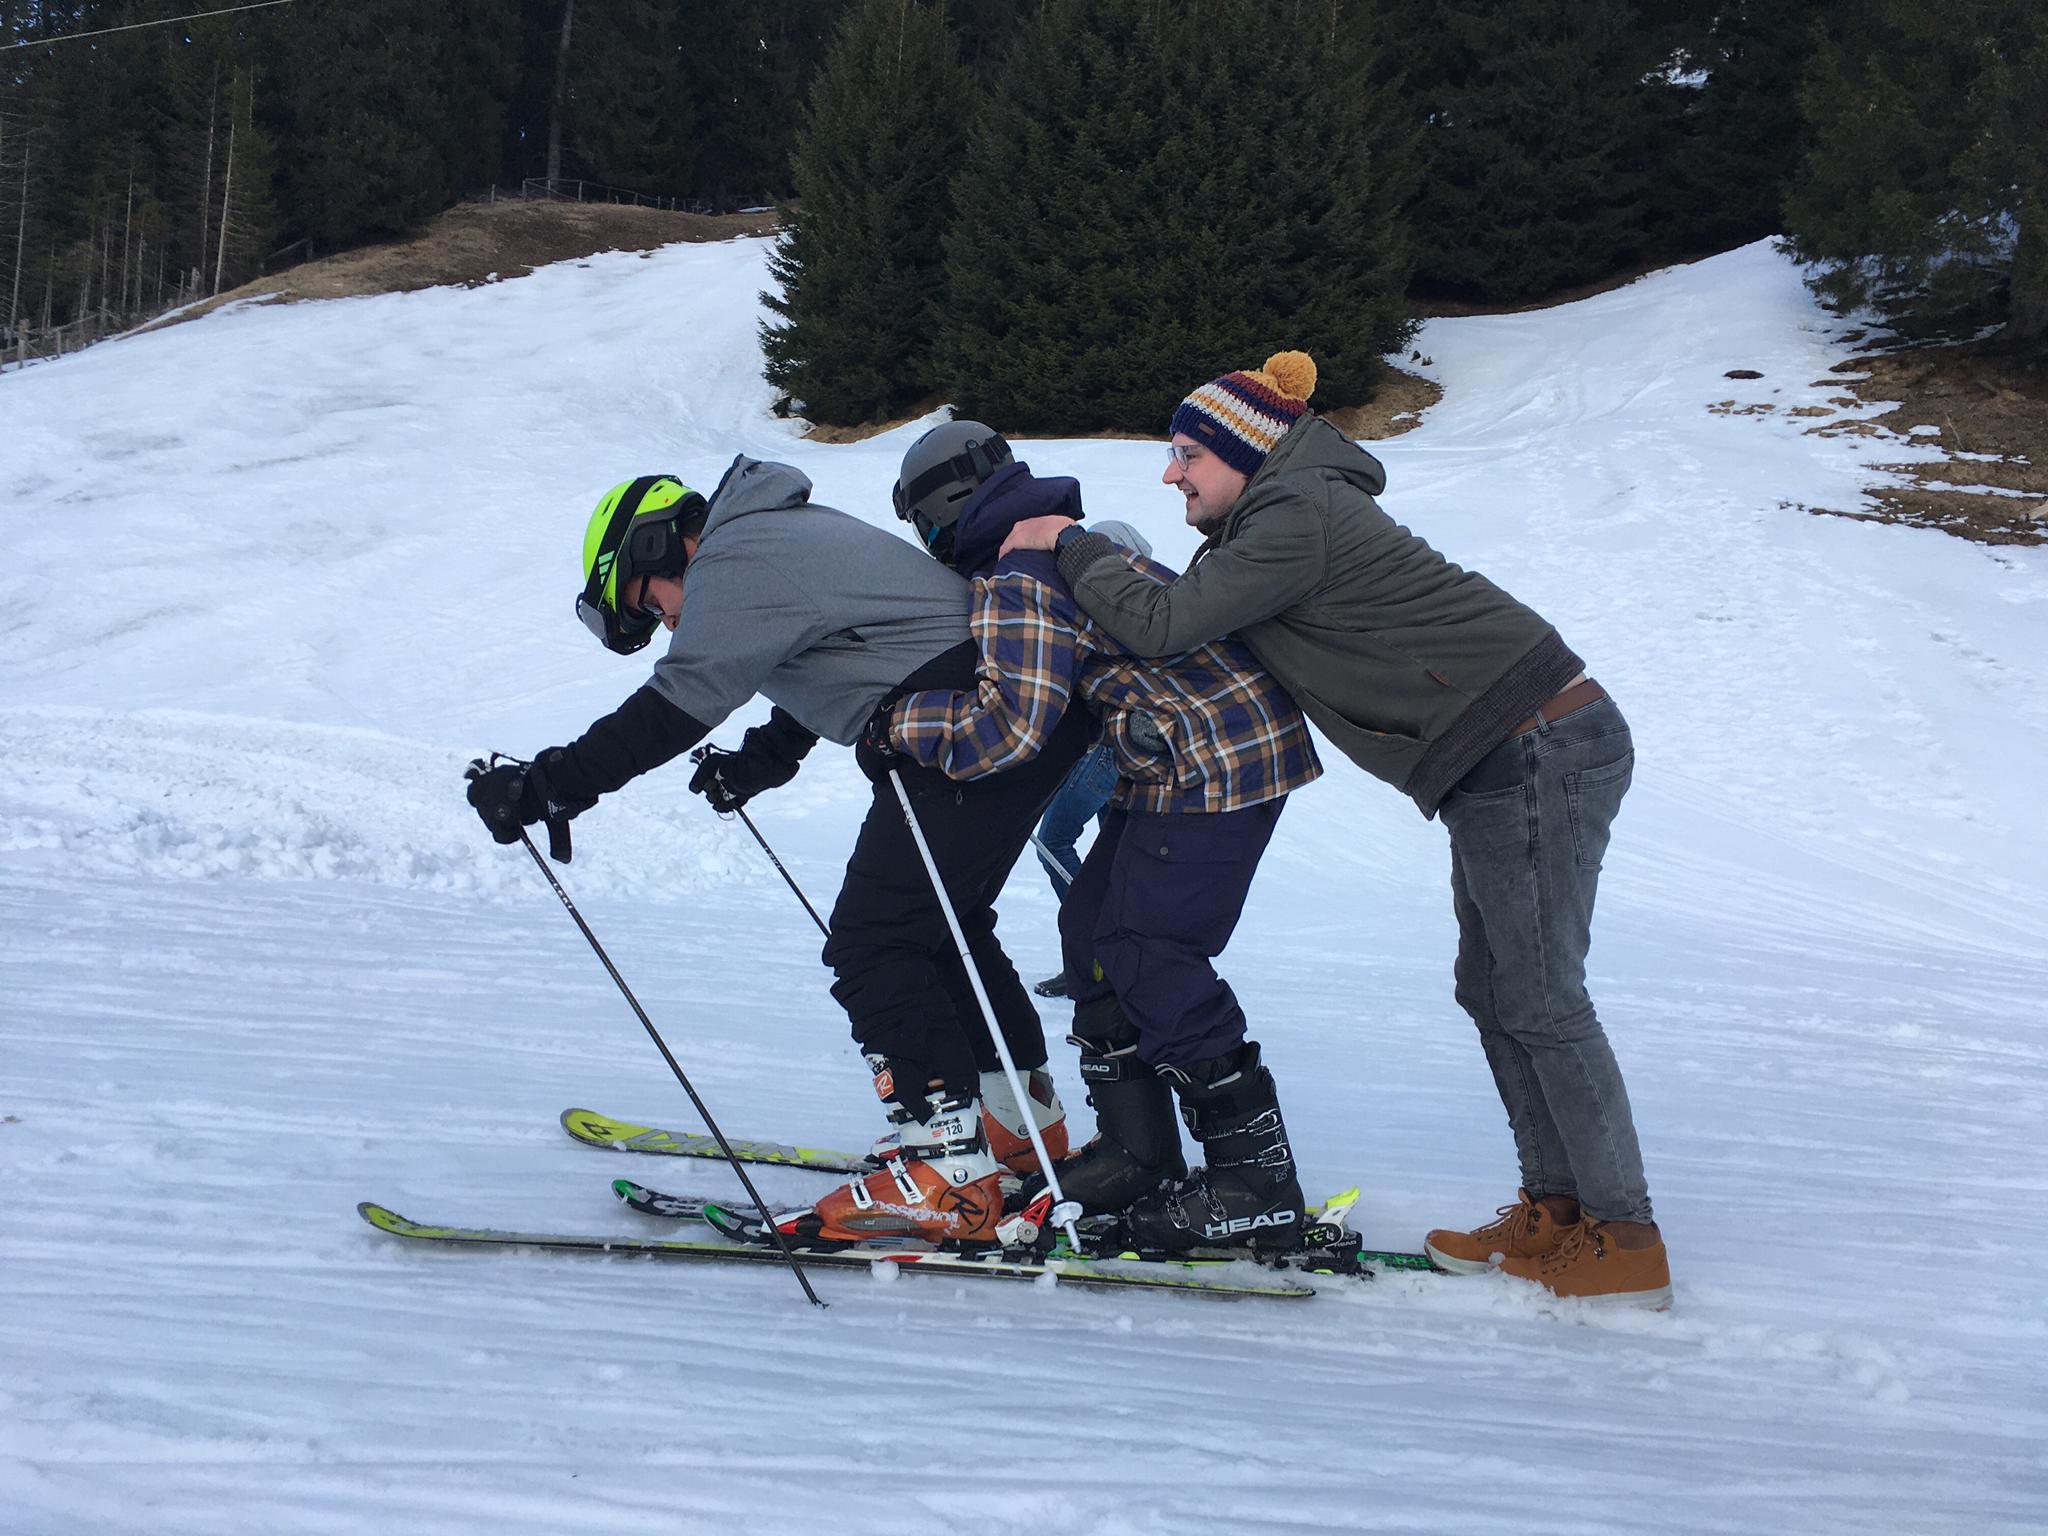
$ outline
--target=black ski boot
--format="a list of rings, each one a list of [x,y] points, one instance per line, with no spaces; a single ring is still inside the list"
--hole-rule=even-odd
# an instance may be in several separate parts
[[[1142,1250],[1184,1251],[1196,1248],[1242,1247],[1261,1253],[1293,1251],[1302,1245],[1306,1210],[1272,1076],[1260,1063],[1258,1043],[1248,1041],[1224,1056],[1178,1068],[1160,1069],[1178,1091],[1189,1127],[1206,1152],[1206,1166],[1172,1188],[1138,1201],[1123,1215],[1128,1240]]]
[[[1085,1215],[1115,1214],[1168,1181],[1182,1179],[1188,1173],[1168,1082],[1137,1058],[1138,1030],[1113,997],[1077,1006],[1074,1031],[1068,1039],[1081,1049],[1080,1071],[1097,1118],[1097,1135],[1083,1149],[1056,1165],[1064,1195],[1081,1204]]]

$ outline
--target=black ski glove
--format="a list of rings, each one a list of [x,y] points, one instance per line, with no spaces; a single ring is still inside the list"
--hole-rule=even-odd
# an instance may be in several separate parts
[[[692,793],[702,794],[720,815],[736,811],[761,792],[788,783],[797,773],[802,759],[819,738],[777,706],[766,725],[751,728],[743,735],[741,747],[733,752],[712,748],[698,753],[698,766],[688,786]]]
[[[570,844],[566,822],[596,804],[594,797],[567,797],[551,788],[549,766],[560,766],[564,759],[563,749],[557,747],[544,750],[533,763],[506,761],[490,767],[482,758],[469,765],[467,798],[497,843],[508,845],[519,841],[523,827],[546,821],[551,831],[551,851],[559,862],[568,862]]]
[[[886,777],[891,769],[899,766],[906,760],[890,737],[896,698],[892,696],[884,701],[870,717],[856,746],[856,763],[872,782],[878,783]]]

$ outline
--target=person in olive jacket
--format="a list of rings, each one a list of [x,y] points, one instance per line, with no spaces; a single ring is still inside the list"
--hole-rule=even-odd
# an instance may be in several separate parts
[[[1377,506],[1386,478],[1379,462],[1306,406],[1317,372],[1306,353],[1280,352],[1259,369],[1230,372],[1193,391],[1174,412],[1165,482],[1185,496],[1187,522],[1207,537],[1184,576],[1164,586],[1137,571],[1116,544],[1060,518],[1020,522],[1003,547],[1052,549],[1080,607],[1117,641],[1142,656],[1170,655],[1235,632],[1335,746],[1447,826],[1459,938],[1455,993],[1475,1022],[1515,1137],[1523,1187],[1495,1221],[1470,1231],[1432,1231],[1426,1248],[1441,1267],[1464,1273],[1500,1267],[1565,1294],[1662,1307],[1670,1300],[1668,1261],[1654,1218],[1626,1086],[1583,979],[1599,870],[1635,758],[1622,713],[1549,622],[1485,578],[1453,564]]]

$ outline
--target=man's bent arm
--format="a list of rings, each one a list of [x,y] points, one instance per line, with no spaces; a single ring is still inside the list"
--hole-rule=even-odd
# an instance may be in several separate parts
[[[1080,641],[1071,604],[1055,587],[1028,575],[1007,573],[975,581],[976,606],[969,627],[981,653],[975,691],[931,691],[908,695],[894,708],[891,742],[917,762],[938,768],[956,780],[976,779],[1034,759],[1043,748],[1071,704]]]
[[[619,708],[596,721],[577,740],[550,754],[544,764],[551,790],[565,800],[590,801],[615,791],[634,778],[664,764],[695,745],[708,734],[709,728],[681,709],[650,683],[635,691]]]
[[[1136,568],[1118,547],[1102,535],[1083,532],[1066,540],[1058,555],[1059,566],[1081,608],[1128,651],[1148,657],[1177,655],[1275,615],[1306,596],[1324,577],[1327,565],[1326,530],[1321,514],[1303,498],[1292,497],[1259,510],[1231,540],[1206,552],[1181,578],[1165,586]]]

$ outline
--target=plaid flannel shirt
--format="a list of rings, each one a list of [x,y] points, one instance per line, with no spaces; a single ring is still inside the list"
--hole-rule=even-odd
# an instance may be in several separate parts
[[[1288,692],[1260,666],[1243,643],[1227,637],[1176,656],[1150,659],[1132,656],[1082,613],[1048,558],[1024,555],[975,582],[970,631],[980,650],[975,692],[928,691],[907,696],[894,707],[891,740],[909,758],[963,780],[991,775],[1034,758],[1076,698],[1099,714],[1120,774],[1112,802],[1128,811],[1159,812],[1229,812],[1272,800],[1310,783],[1323,772],[1305,722]],[[1173,579],[1167,568],[1131,555],[1135,567],[1161,582]]]

